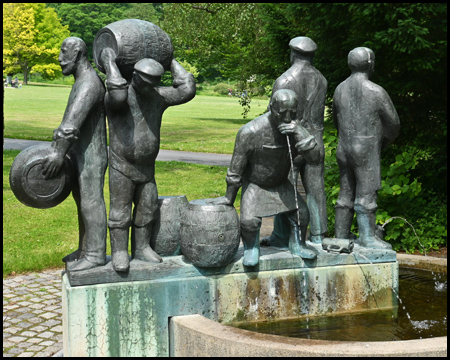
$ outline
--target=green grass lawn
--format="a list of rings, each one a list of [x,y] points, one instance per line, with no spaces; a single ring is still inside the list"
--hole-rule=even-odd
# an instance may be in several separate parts
[[[234,146],[235,135],[240,127],[250,120],[265,112],[268,104],[268,99],[253,98],[251,110],[246,121],[241,117],[242,108],[238,103],[237,98],[230,98],[226,96],[212,96],[198,95],[188,103],[167,109],[163,117],[161,132],[161,149],[232,154]],[[59,126],[66,107],[71,86],[31,85],[25,85],[20,89],[5,89],[4,111],[5,121],[5,138],[27,139],[51,141],[54,129]]]
[[[62,258],[78,248],[78,222],[76,206],[72,196],[54,208],[46,209],[37,209],[26,206],[18,201],[11,190],[9,182],[9,174],[12,162],[20,151],[4,150],[3,155],[3,278],[13,272],[20,273],[31,271],[38,271],[46,268],[63,266]],[[156,178],[159,196],[186,195],[188,201],[196,199],[217,197],[225,195],[226,187],[225,179],[226,175],[226,167],[199,165],[172,161],[172,162],[156,162]],[[107,171],[105,185],[105,198],[108,214],[109,212],[109,196],[108,175]],[[238,196],[235,205],[239,212],[240,197]],[[108,249],[106,253],[110,254],[109,236],[107,241]]]

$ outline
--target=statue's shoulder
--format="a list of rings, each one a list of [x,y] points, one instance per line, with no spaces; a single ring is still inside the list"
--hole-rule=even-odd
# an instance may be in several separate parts
[[[380,94],[380,95],[386,93],[386,92],[383,87],[375,83],[370,80],[366,80],[363,84],[363,87],[369,91]]]
[[[98,75],[93,68],[88,70],[84,75],[75,81],[74,86],[77,90],[77,92],[90,92],[91,96],[97,93],[104,95],[106,91],[105,85],[102,79]]]
[[[279,77],[276,80],[274,84],[274,88],[283,89],[288,88],[296,83],[296,76],[295,78],[296,70],[291,67]]]
[[[241,138],[251,138],[258,134],[262,128],[268,124],[267,113],[258,117],[244,125],[240,128],[238,133]]]
[[[384,102],[386,98],[389,98],[389,96],[385,89],[381,86],[369,80],[363,81],[362,88],[364,96],[372,98],[374,101],[378,100]]]
[[[348,86],[348,82],[349,78],[347,78],[347,79],[340,83],[338,85],[335,90],[334,95],[335,96],[339,95],[343,90],[344,89]]]

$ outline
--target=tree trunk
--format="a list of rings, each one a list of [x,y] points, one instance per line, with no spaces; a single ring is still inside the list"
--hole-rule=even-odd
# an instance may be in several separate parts
[[[28,71],[29,71],[28,67],[28,63],[26,60],[25,63],[21,66],[22,68],[23,76],[24,78],[23,83],[24,85],[28,84]]]
[[[26,65],[23,69],[23,74],[24,78],[23,83],[24,85],[28,84],[28,68]]]

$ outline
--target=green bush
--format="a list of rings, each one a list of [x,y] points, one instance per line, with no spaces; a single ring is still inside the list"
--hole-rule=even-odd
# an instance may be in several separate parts
[[[265,95],[265,88],[262,86],[257,86],[250,89],[251,94],[255,95],[256,96],[261,96]]]
[[[218,93],[221,95],[228,95],[229,91],[228,88],[229,90],[232,86],[229,84],[222,83],[218,83],[218,84],[214,86],[214,92]]]

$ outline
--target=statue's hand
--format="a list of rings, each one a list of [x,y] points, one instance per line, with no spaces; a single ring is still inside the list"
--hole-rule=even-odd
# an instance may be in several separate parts
[[[208,201],[209,204],[216,205],[222,205],[233,206],[233,203],[225,196],[224,196]]]
[[[64,155],[60,154],[59,152],[52,148],[50,148],[49,151],[48,155],[43,158],[42,162],[42,166],[43,168],[42,173],[44,176],[46,180],[55,177],[60,171],[62,167],[64,160]]]
[[[283,134],[288,135],[294,135],[296,142],[301,141],[309,137],[310,133],[301,125],[301,121],[297,119],[298,120],[294,120],[289,123],[283,123],[278,126],[279,131]]]
[[[299,130],[299,128],[302,128],[299,120],[292,120],[291,122],[287,123],[284,122],[279,125],[278,126],[278,130],[283,134],[287,135],[292,134],[296,134]]]

